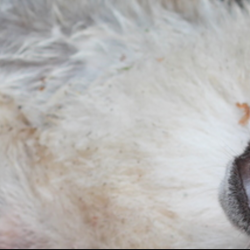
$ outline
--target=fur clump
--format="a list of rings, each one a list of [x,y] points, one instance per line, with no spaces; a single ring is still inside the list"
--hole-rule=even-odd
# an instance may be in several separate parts
[[[249,7],[246,3],[244,12],[237,6],[215,1],[172,1],[132,0],[120,1],[104,0],[85,1],[29,0],[11,1],[0,0],[0,219],[0,248],[212,248],[234,248],[245,247],[249,241],[226,220],[218,201],[218,188],[227,164],[246,147],[249,137],[249,126],[243,127],[237,124],[242,115],[235,103],[250,103],[249,67],[250,49],[250,18],[247,12]]]

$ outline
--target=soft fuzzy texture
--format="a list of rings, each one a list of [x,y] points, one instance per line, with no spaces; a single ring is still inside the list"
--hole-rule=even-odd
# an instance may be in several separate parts
[[[239,248],[248,246],[249,239],[230,224],[223,213],[218,201],[218,190],[226,168],[230,161],[244,149],[249,139],[249,126],[244,127],[238,124],[243,112],[236,107],[236,102],[250,102],[250,20],[247,4],[244,12],[236,6],[227,7],[225,2],[203,0],[193,1],[128,0],[124,1],[100,0],[65,0],[1,0],[0,7],[0,197],[0,248]]]

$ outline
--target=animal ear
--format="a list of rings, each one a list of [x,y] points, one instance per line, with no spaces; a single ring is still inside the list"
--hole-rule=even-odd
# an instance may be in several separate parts
[[[241,156],[235,158],[232,164],[228,167],[227,172],[224,182],[222,183],[220,195],[220,201],[223,208],[230,221],[236,226],[250,235],[250,143],[244,152]]]

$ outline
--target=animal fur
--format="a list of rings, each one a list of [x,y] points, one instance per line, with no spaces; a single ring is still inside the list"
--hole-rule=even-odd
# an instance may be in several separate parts
[[[204,0],[194,1],[128,0],[124,1],[98,0],[89,1],[39,0],[1,0],[0,5],[0,224],[0,248],[198,248],[240,248],[248,246],[249,238],[231,225],[220,207],[218,200],[219,186],[227,166],[235,157],[243,152],[249,140],[249,125],[242,127],[238,122],[242,116],[241,110],[236,107],[236,103],[250,102],[250,18],[247,13],[250,8],[246,2],[244,11],[234,4],[229,7],[225,2]]]

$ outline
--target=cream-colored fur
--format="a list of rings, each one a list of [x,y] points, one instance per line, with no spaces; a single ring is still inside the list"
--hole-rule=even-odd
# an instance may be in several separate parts
[[[228,163],[243,150],[249,139],[249,126],[243,127],[238,124],[242,114],[235,104],[250,101],[250,63],[250,17],[235,6],[230,9],[216,1],[201,0],[197,1],[182,0],[178,1],[133,0],[119,1],[48,1],[44,0],[28,1],[2,1],[0,5],[0,167],[0,248],[238,248],[248,246],[249,240],[230,225],[219,206],[218,189]]]

